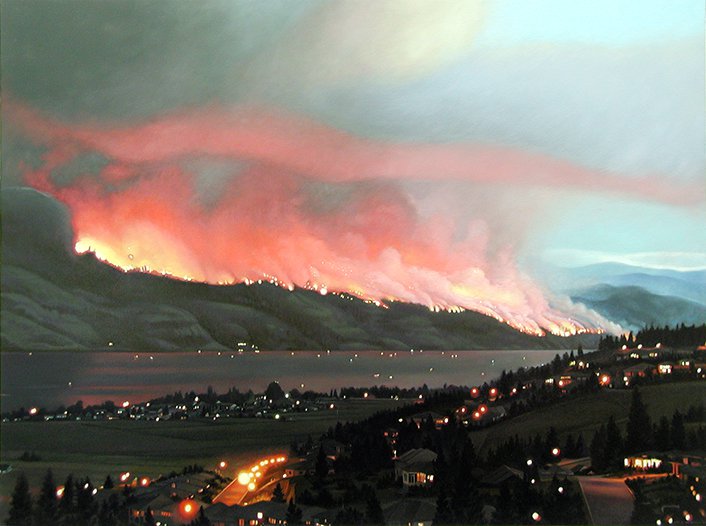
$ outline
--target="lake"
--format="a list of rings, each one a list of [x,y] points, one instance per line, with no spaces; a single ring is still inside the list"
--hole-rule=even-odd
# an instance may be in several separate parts
[[[542,364],[551,360],[558,351],[418,351],[298,352],[171,353],[139,354],[100,352],[7,352],[0,354],[2,386],[0,404],[2,411],[34,406],[52,408],[81,400],[86,404],[100,403],[106,400],[140,402],[180,390],[204,392],[209,385],[221,393],[234,386],[243,391],[250,389],[261,392],[274,379],[286,390],[292,389],[326,391],[348,386],[367,387],[378,385],[413,387],[426,384],[430,387],[439,387],[445,384],[474,385],[497,377],[501,371]]]

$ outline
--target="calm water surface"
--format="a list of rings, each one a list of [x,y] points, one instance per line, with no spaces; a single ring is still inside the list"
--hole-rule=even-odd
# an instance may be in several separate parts
[[[487,351],[341,352],[322,352],[200,353],[139,354],[95,352],[87,353],[2,353],[0,357],[2,378],[0,404],[3,411],[34,406],[51,408],[81,400],[88,405],[108,400],[139,402],[179,390],[203,392],[210,384],[218,393],[234,386],[241,390],[263,391],[270,381],[277,380],[285,389],[300,388],[325,391],[346,386],[366,387],[376,385],[408,387],[422,386],[439,387],[445,384],[472,385],[497,377],[501,371],[549,362],[557,351],[499,351]]]

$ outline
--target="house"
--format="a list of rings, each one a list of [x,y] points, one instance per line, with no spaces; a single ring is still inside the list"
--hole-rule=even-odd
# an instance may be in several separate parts
[[[444,425],[448,423],[448,418],[438,413],[430,411],[425,411],[427,412],[417,413],[409,417],[411,421],[415,423],[419,427],[428,422],[432,421],[436,429],[440,429]]]
[[[403,486],[422,486],[433,483],[434,479],[434,463],[431,461],[421,461],[410,464],[401,470]]]
[[[517,469],[502,464],[501,466],[481,479],[481,484],[486,485],[484,486],[499,487],[508,481],[517,480],[523,480],[523,472]]]
[[[403,486],[420,486],[433,483],[434,477],[434,462],[437,458],[437,454],[430,450],[422,448],[409,450],[395,460],[395,477],[402,477]]]
[[[310,456],[310,458],[301,460],[295,463],[286,466],[285,470],[285,474],[287,478],[291,478],[300,476],[304,476],[308,474],[313,474],[315,465],[313,460]]]
[[[655,369],[653,365],[646,363],[639,363],[623,370],[624,381],[628,382],[633,379],[638,378],[643,378],[648,376],[652,374]]]
[[[507,417],[507,411],[506,407],[502,405],[486,406],[484,404],[480,404],[470,413],[470,420],[464,420],[464,424],[469,424],[476,427],[483,427],[499,421]]]
[[[657,372],[661,375],[665,375],[672,374],[675,364],[671,362],[662,362],[657,365]]]
[[[129,523],[138,525],[146,523],[146,514],[150,511],[155,522],[167,526],[185,525],[193,521],[196,517],[201,506],[205,508],[209,505],[202,502],[193,500],[176,500],[169,497],[162,492],[152,498],[146,499],[138,499],[135,503],[130,506],[128,511]]]
[[[391,503],[383,508],[384,519],[386,526],[431,526],[436,512],[436,508],[435,501],[430,499],[402,499]]]
[[[321,446],[327,458],[333,461],[337,460],[343,452],[345,448],[344,444],[332,439],[325,439],[321,441]]]
[[[627,468],[631,468],[635,470],[640,470],[644,471],[658,469],[662,466],[663,462],[662,456],[660,454],[653,452],[647,452],[645,453],[632,455],[624,458],[624,466]]]
[[[236,505],[228,506],[222,503],[215,504],[206,509],[205,514],[212,526],[256,526],[271,525],[275,526],[286,525],[287,510],[288,504],[269,501],[261,501],[245,506]],[[328,522],[323,516],[325,511],[321,508],[306,506],[298,506],[302,511],[302,523],[306,526],[320,526]]]
[[[706,458],[702,456],[675,451],[666,453],[666,460],[670,462],[672,466],[672,475],[680,479],[688,481],[693,481],[706,480]]]

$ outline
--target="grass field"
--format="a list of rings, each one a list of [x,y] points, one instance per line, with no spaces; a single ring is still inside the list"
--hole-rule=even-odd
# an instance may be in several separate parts
[[[309,433],[315,439],[338,421],[353,421],[362,419],[380,410],[398,407],[406,402],[371,398],[370,400],[342,400],[337,405],[337,409],[294,415],[291,421],[278,421],[266,419],[228,419],[215,422],[208,421],[150,422],[136,421],[24,422],[3,424],[0,440],[0,462],[12,464],[13,471],[0,477],[0,520],[4,519],[17,474],[22,471],[26,474],[32,487],[38,487],[47,469],[52,468],[57,482],[62,482],[70,472],[79,477],[89,476],[94,483],[102,483],[108,473],[115,479],[123,471],[154,477],[196,463],[212,469],[219,460],[226,459],[233,467],[258,455],[278,452],[287,453],[291,441],[306,439]],[[16,460],[25,451],[34,451],[42,460],[35,462],[23,462]]]
[[[570,433],[577,435],[582,432],[587,446],[590,441],[596,428],[607,421],[612,414],[623,429],[627,421],[632,392],[628,390],[603,390],[595,394],[576,400],[570,400],[539,409],[470,435],[480,452],[486,452],[491,445],[516,434],[522,437],[530,437],[537,433],[545,434],[550,426],[554,426],[562,438]],[[641,388],[643,399],[653,420],[665,415],[670,417],[676,409],[686,410],[690,405],[700,403],[706,400],[706,382],[689,382],[647,386]]]

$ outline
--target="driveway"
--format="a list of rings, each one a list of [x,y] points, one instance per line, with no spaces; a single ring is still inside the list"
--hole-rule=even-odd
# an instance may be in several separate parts
[[[577,477],[587,505],[589,509],[589,515],[592,524],[609,526],[626,525],[630,523],[630,519],[633,509],[633,495],[625,484],[623,478],[583,477]]]

